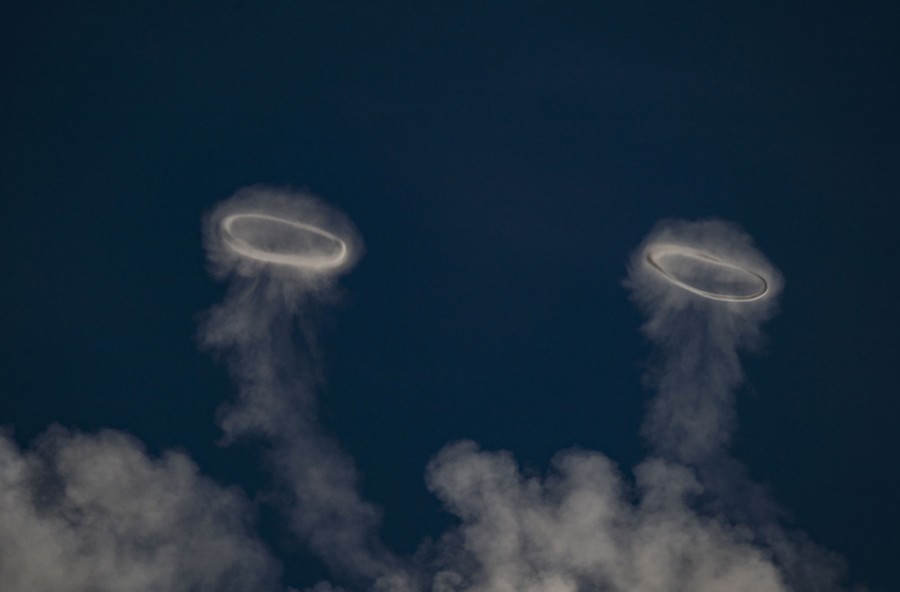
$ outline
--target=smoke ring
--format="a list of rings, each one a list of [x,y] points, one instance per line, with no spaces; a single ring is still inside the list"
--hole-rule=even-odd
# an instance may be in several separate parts
[[[656,243],[648,246],[645,250],[645,261],[658,273],[669,282],[699,296],[714,300],[732,302],[749,302],[764,298],[770,292],[769,283],[765,277],[759,273],[734,261],[724,259],[706,251],[686,246],[668,243]],[[675,254],[683,256],[742,273],[751,276],[760,282],[761,288],[754,292],[747,294],[732,294],[708,291],[681,280],[664,267],[661,262],[662,257]]]
[[[252,212],[230,214],[221,220],[220,225],[223,243],[238,255],[268,264],[283,265],[308,270],[324,272],[338,268],[348,260],[349,250],[346,242],[334,234],[314,225],[267,214]],[[284,253],[258,248],[242,238],[234,228],[234,223],[242,219],[254,219],[281,224],[322,237],[339,245],[335,254],[306,255],[295,253]]]

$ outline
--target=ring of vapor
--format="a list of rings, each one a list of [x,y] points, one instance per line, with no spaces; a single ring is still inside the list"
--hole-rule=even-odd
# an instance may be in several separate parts
[[[650,244],[644,251],[646,263],[671,283],[697,295],[714,300],[733,302],[748,302],[762,299],[769,294],[769,282],[764,276],[749,268],[702,250],[676,244],[664,243]],[[673,254],[681,255],[746,274],[752,276],[761,282],[762,288],[754,293],[746,294],[729,294],[707,291],[690,284],[679,279],[665,268],[661,262],[662,257]]]
[[[349,254],[347,243],[337,236],[319,227],[310,224],[258,212],[243,212],[229,215],[222,219],[220,226],[224,244],[237,254],[268,264],[283,265],[323,272],[338,268],[347,260]],[[290,253],[282,253],[257,248],[239,236],[234,227],[234,223],[239,220],[248,218],[278,223],[320,236],[338,244],[338,250],[336,254],[330,256],[324,255],[319,256]]]
[[[328,291],[338,276],[350,270],[363,254],[363,243],[354,225],[341,213],[307,192],[284,188],[257,185],[241,189],[207,213],[204,220],[204,241],[211,274],[218,279],[241,278],[254,283],[272,281],[285,292],[285,301],[295,300],[299,294]]]

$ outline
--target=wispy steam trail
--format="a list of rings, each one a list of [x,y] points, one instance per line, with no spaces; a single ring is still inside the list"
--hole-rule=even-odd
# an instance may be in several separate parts
[[[781,273],[752,245],[752,239],[734,224],[716,219],[698,221],[668,220],[659,222],[632,255],[625,284],[648,319],[641,330],[657,346],[648,376],[656,391],[641,429],[657,457],[685,466],[696,475],[703,493],[692,506],[696,512],[715,515],[749,531],[754,544],[765,552],[790,590],[837,590],[845,567],[841,558],[811,543],[802,532],[785,530],[779,522],[781,512],[762,487],[749,479],[743,466],[727,452],[735,426],[735,396],[743,377],[739,354],[742,349],[751,351],[761,344],[761,325],[774,314],[783,284]]]
[[[752,245],[750,237],[732,224],[717,220],[699,222],[669,221],[658,224],[632,256],[627,283],[634,299],[648,317],[642,331],[660,349],[650,378],[657,388],[657,395],[650,407],[643,429],[659,455],[678,461],[696,464],[711,456],[721,454],[729,442],[734,426],[734,390],[743,378],[738,352],[742,348],[751,348],[759,343],[761,323],[771,316],[782,286],[780,274]],[[666,262],[676,275],[690,279],[691,285],[729,291],[748,274],[736,272],[735,267],[743,268],[765,279],[767,286],[765,297],[750,301],[722,301],[700,296],[673,282],[658,270],[646,255],[660,244],[688,247],[696,252],[712,254],[721,261],[729,262],[733,267],[724,267],[695,257],[677,256]]]
[[[223,412],[219,420],[229,439],[245,436],[263,436],[274,473],[292,497],[288,510],[293,530],[327,563],[354,580],[380,582],[384,586],[403,576],[397,560],[378,542],[376,531],[380,518],[378,510],[360,497],[357,488],[358,477],[352,461],[318,423],[314,390],[316,383],[314,310],[335,297],[335,279],[351,267],[363,249],[355,229],[345,217],[310,195],[255,186],[242,191],[219,205],[205,220],[206,247],[214,276],[230,278],[231,283],[224,303],[213,309],[200,331],[204,344],[228,356],[232,373],[239,386],[239,400]],[[267,226],[238,229],[225,225],[237,216],[267,220]],[[234,239],[249,246],[245,249],[235,248]]]

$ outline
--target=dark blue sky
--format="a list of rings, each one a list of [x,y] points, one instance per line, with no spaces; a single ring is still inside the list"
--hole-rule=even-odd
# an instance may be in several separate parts
[[[344,297],[322,322],[323,419],[358,462],[366,495],[385,509],[384,538],[401,552],[440,532],[448,520],[423,484],[423,466],[444,443],[462,437],[513,451],[523,463],[541,469],[556,450],[574,445],[602,451],[628,468],[646,453],[638,431],[647,397],[640,378],[650,348],[638,332],[642,318],[621,286],[627,256],[659,218],[719,216],[742,225],[787,279],[779,316],[768,323],[765,353],[748,361],[735,452],[813,539],[847,557],[853,578],[879,590],[900,589],[898,483],[896,299],[900,181],[900,10],[896,4],[705,3],[629,3],[627,8],[588,2],[379,3],[34,2],[6,10],[0,26],[2,237],[0,421],[24,444],[54,422],[87,430],[110,427],[133,432],[153,450],[180,447],[215,479],[253,489],[266,482],[251,448],[219,448],[214,410],[234,393],[223,367],[196,348],[196,318],[223,297],[223,288],[206,275],[199,219],[212,205],[247,184],[289,185],[314,192],[348,214],[364,236],[367,254],[343,282]],[[263,525],[295,585],[310,584],[317,567],[271,525]]]

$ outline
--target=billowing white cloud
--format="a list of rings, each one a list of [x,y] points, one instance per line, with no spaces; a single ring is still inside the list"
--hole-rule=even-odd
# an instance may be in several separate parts
[[[198,474],[196,465],[182,453],[170,452],[159,458],[150,457],[132,436],[111,430],[89,435],[54,427],[41,436],[30,450],[21,451],[6,433],[0,436],[0,590],[23,592],[143,592],[161,590],[178,592],[272,590],[280,575],[280,567],[252,532],[253,509],[237,490],[221,487]]]
[[[509,453],[479,451],[473,442],[462,442],[447,447],[430,463],[429,486],[463,523],[443,541],[449,560],[435,579],[441,589],[502,592],[573,592],[588,590],[665,592],[670,590],[772,592],[786,590],[782,577],[766,551],[753,544],[752,533],[715,516],[702,516],[692,509],[694,499],[703,493],[703,487],[689,468],[650,458],[636,468],[636,487],[630,487],[610,460],[597,452],[567,451],[557,455],[547,478],[523,477]]]

